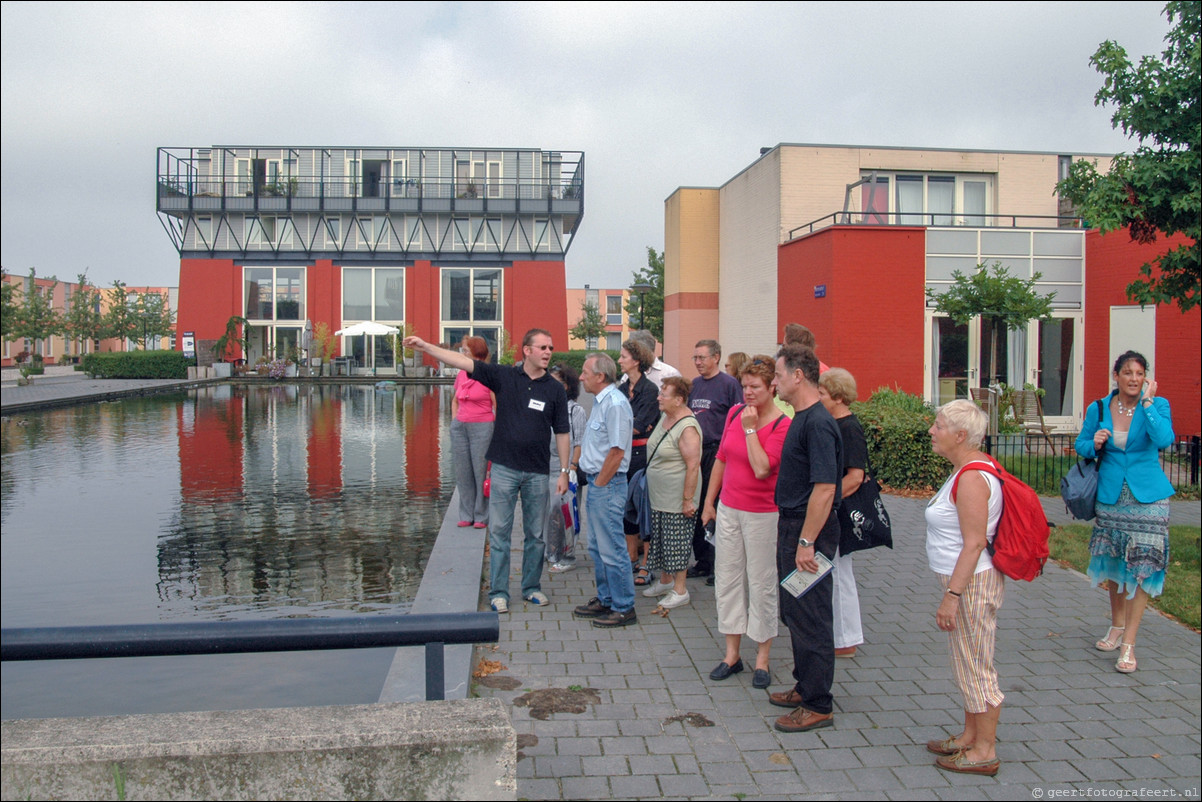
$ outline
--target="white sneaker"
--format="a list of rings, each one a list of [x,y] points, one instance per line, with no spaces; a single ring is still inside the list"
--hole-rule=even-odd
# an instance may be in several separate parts
[[[529,603],[533,604],[537,606],[541,606],[549,604],[549,599],[540,591],[535,591],[525,596],[524,600]]]
[[[503,597],[497,597],[491,600],[491,610],[497,613],[507,613],[509,612],[507,600]]]
[[[674,582],[664,583],[657,581],[650,584],[642,590],[642,596],[650,598],[654,598],[672,591],[674,587]]]
[[[670,609],[685,605],[690,602],[690,595],[687,590],[684,594],[677,594],[674,590],[670,590],[666,596],[660,602],[660,606],[666,609]]]
[[[548,568],[548,572],[553,574],[562,573],[573,570],[577,565],[573,562],[560,561],[552,564]]]

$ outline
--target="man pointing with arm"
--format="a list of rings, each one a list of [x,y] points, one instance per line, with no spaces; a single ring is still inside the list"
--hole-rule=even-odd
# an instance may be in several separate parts
[[[562,385],[546,372],[553,350],[551,335],[543,329],[531,329],[522,340],[523,362],[517,367],[493,365],[429,343],[418,337],[406,337],[403,346],[424,352],[443,363],[465,371],[497,395],[496,427],[486,457],[492,462],[489,527],[490,563],[490,605],[498,613],[508,612],[511,538],[515,507],[521,497],[524,535],[521,594],[524,600],[537,606],[549,603],[540,586],[543,561],[542,519],[547,503],[550,457],[546,444],[547,430],[554,431],[561,467],[556,490],[567,493],[570,440],[566,395]]]

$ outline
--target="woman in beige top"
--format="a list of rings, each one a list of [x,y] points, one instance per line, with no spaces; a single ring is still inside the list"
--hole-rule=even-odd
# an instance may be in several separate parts
[[[699,470],[702,446],[700,426],[687,404],[691,386],[688,381],[680,377],[666,377],[657,398],[662,415],[648,442],[647,486],[651,504],[651,535],[648,561],[651,572],[660,572],[660,580],[649,584],[642,594],[648,597],[664,596],[659,605],[667,610],[686,604],[691,600],[685,583],[695,517],[700,499]]]

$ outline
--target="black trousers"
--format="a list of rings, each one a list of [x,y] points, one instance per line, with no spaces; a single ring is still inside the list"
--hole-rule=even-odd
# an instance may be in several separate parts
[[[832,687],[835,667],[832,601],[833,577],[829,574],[812,586],[800,599],[779,588],[781,617],[789,631],[793,650],[795,689],[802,699],[804,707],[820,714],[832,713],[833,707]],[[796,552],[804,518],[787,518],[782,514],[778,522],[777,562],[779,579],[783,579],[796,569]],[[831,512],[818,538],[817,549],[832,558],[840,530],[837,515]]]
[[[699,572],[713,573],[714,565],[714,547],[705,540],[705,530],[701,523],[701,510],[699,506],[695,519],[694,531],[692,545],[696,567]],[[704,502],[708,489],[709,479],[713,468],[720,443],[715,442],[711,444],[703,444],[700,466],[701,498],[702,502],[700,506],[704,506]]]

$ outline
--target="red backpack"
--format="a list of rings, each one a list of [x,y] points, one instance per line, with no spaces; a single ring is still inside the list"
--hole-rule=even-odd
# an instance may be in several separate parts
[[[1038,494],[1031,487],[1012,475],[990,457],[990,464],[975,462],[965,466],[957,475],[953,483],[951,497],[954,503],[960,475],[969,468],[994,475],[1002,484],[1003,508],[993,543],[988,547],[994,566],[1009,578],[1030,581],[1040,575],[1049,556],[1050,526]]]

